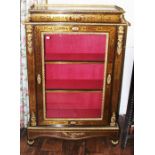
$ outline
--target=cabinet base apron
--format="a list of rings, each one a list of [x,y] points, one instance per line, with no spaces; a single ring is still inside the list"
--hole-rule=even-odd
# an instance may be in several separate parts
[[[27,135],[28,141],[32,141],[38,138],[43,137],[48,137],[61,139],[70,140],[78,140],[91,138],[96,137],[103,137],[107,136],[112,140],[117,141],[119,138],[119,127],[118,125],[114,127],[106,126],[108,127],[60,127],[62,128],[56,127],[42,127],[36,126],[38,127],[33,127],[29,126],[27,129]]]

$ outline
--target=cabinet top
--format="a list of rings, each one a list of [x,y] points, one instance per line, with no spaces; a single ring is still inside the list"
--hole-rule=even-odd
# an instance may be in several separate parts
[[[107,23],[114,24],[128,24],[126,20],[124,19],[124,15],[122,15],[126,12],[121,8],[117,6],[113,5],[49,5],[51,4],[46,5],[42,5],[36,4],[38,5],[32,5],[29,10],[29,17],[27,21],[29,23],[36,23],[36,22],[40,24],[44,23],[57,22],[65,22],[80,23],[98,23],[109,24]]]
[[[96,12],[103,13],[101,12],[106,13],[104,12],[109,13],[124,13],[124,10],[121,8],[117,6],[113,5],[65,5],[61,4],[57,5],[52,4],[50,5],[51,4],[45,5],[45,4],[43,5],[39,4],[37,5],[32,5],[30,9],[29,10],[30,13],[44,13],[48,12],[46,13],[59,12],[63,12],[63,13],[67,12],[74,13],[78,12],[83,13],[88,13],[92,12],[94,13]]]

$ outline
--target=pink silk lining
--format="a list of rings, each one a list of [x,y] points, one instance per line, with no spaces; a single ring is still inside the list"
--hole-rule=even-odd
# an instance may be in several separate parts
[[[45,61],[54,61],[52,60],[59,61],[105,61],[106,43],[106,34],[47,34],[44,39],[45,47]],[[88,90],[95,89],[102,90],[103,85],[104,77],[104,64],[94,63],[89,64],[79,64],[81,63],[73,64],[55,64],[45,63],[45,86],[46,90],[49,89],[69,89],[67,90],[78,89]],[[96,92],[46,92],[46,114],[47,118],[97,118],[101,117],[102,101],[102,91]]]
[[[49,34],[45,36],[45,60],[85,60],[91,61],[89,60],[100,61],[104,61],[105,56],[106,44],[106,35],[104,34],[100,35],[102,34]]]
[[[65,117],[74,118],[83,118],[92,117],[90,118],[100,117],[101,113],[102,96],[102,92],[55,92],[51,93],[50,92],[46,93],[46,106],[47,114],[46,112],[48,119],[49,117],[56,118],[54,117],[63,118],[67,118]]]
[[[102,89],[103,85],[103,81],[104,65],[102,64],[46,64],[45,67],[45,72],[46,88],[49,89]]]

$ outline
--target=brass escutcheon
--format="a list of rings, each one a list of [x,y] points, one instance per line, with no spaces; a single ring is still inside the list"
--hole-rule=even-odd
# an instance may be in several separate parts
[[[79,29],[79,27],[72,27],[72,31],[78,31]]]
[[[38,84],[41,84],[41,76],[42,75],[38,74],[37,79]]]
[[[111,84],[111,74],[108,74],[107,79],[107,84]]]
[[[78,122],[75,121],[70,121],[69,124],[74,125]]]

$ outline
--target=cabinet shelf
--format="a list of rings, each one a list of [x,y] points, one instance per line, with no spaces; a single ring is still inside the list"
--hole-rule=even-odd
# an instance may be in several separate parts
[[[57,54],[53,52],[55,51],[51,52],[50,54],[45,53],[45,60],[48,61],[61,61],[59,60],[68,61],[98,61],[96,62],[104,61],[105,59],[105,54],[98,54],[84,53],[85,54],[77,53],[75,54],[74,52],[70,53],[66,54],[68,53],[63,54],[65,53],[61,53]]]
[[[45,92],[101,92],[104,90],[100,89],[90,89],[92,90],[84,89],[45,89]]]
[[[53,60],[47,60],[46,59],[45,64],[103,64],[106,62],[102,61],[73,61],[75,60],[65,61],[66,60],[60,61],[62,60],[59,61],[55,60],[57,61]]]

